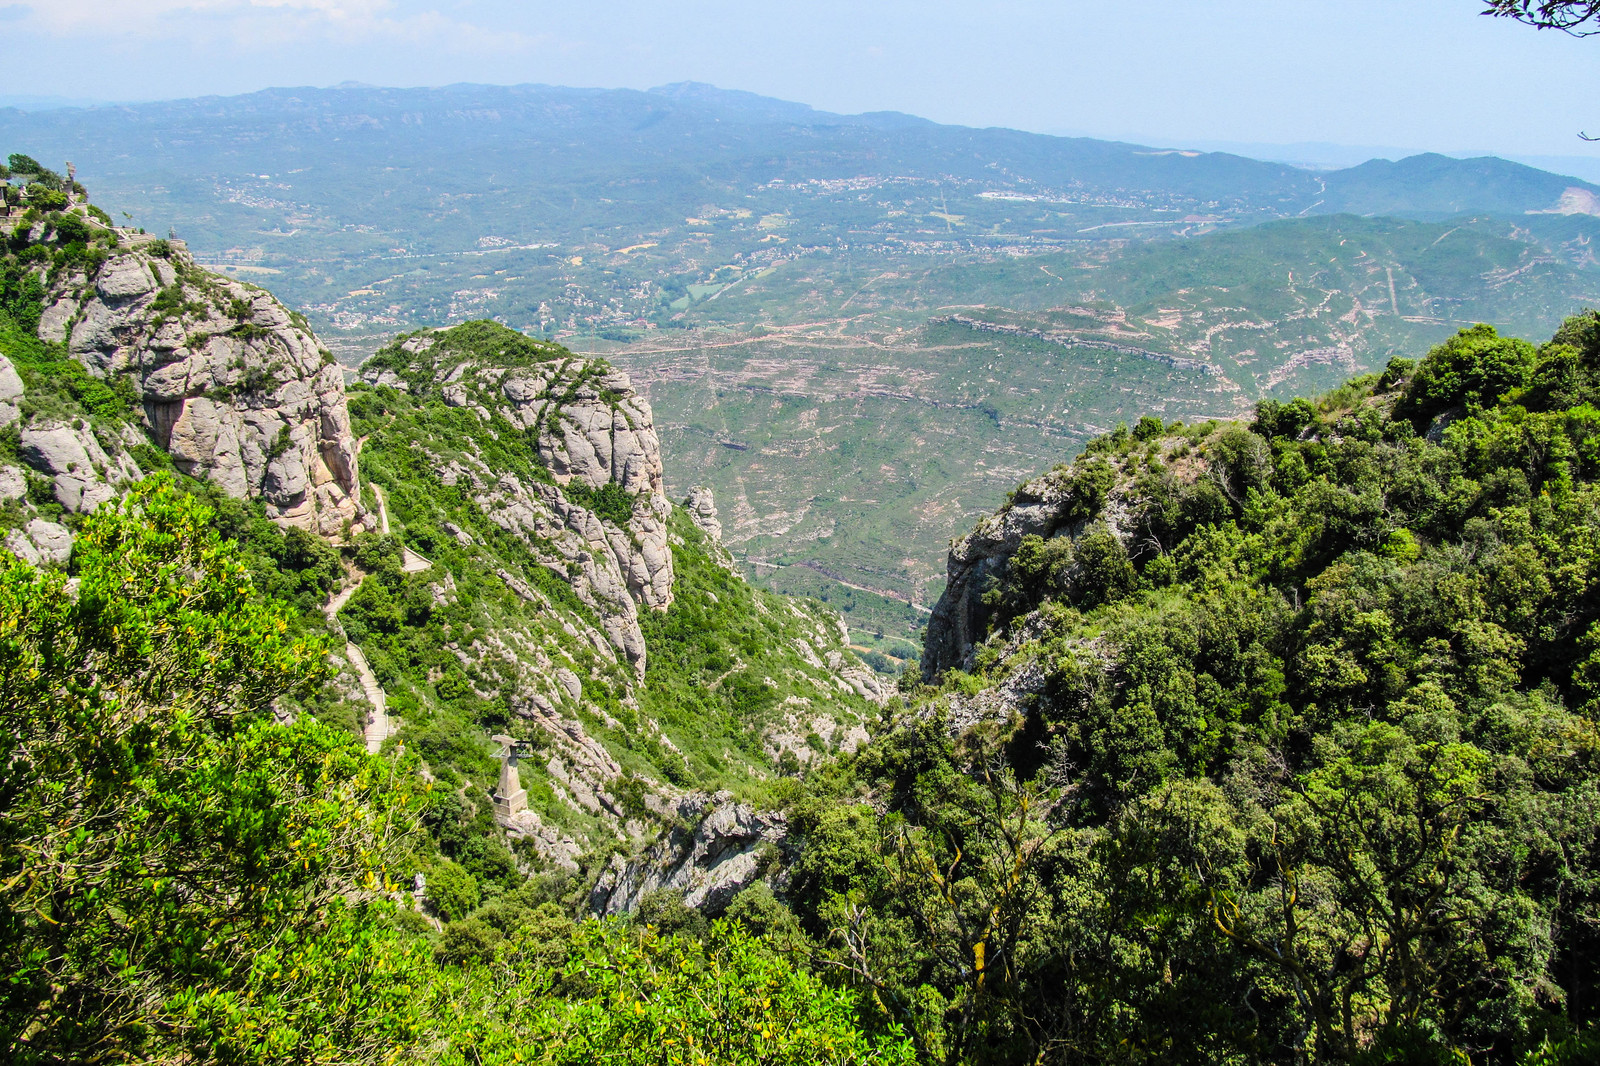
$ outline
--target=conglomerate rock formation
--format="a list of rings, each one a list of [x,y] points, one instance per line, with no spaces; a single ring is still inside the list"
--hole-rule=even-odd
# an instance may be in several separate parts
[[[49,284],[38,334],[46,342],[61,342],[91,373],[109,380],[127,376],[142,408],[145,426],[183,472],[211,481],[232,497],[262,499],[274,519],[332,536],[359,520],[357,446],[350,432],[341,367],[319,345],[308,325],[264,290],[202,270],[193,263],[182,243],[119,230],[117,247],[92,279],[85,272],[64,271]]]
[[[520,350],[527,343],[509,332],[462,327],[466,332],[426,332],[413,335],[378,354],[363,367],[362,380],[375,387],[391,387],[420,399],[438,397],[444,404],[472,412],[488,432],[499,422],[531,436],[548,481],[490,466],[467,441],[438,458],[442,483],[467,488],[478,507],[502,528],[548,556],[551,567],[567,573],[579,598],[598,611],[608,639],[643,676],[646,651],[637,611],[666,608],[672,603],[673,563],[665,525],[671,506],[665,495],[660,450],[649,405],[634,393],[626,373],[566,353],[527,360],[497,358],[496,341]],[[594,494],[609,493],[610,507],[602,505]]]
[[[710,795],[700,793],[683,796],[676,805],[677,825],[643,855],[629,862],[617,856],[602,874],[590,895],[590,909],[599,916],[632,912],[651,893],[663,890],[681,894],[686,905],[714,914],[721,913],[736,894],[760,878],[767,859],[776,859],[776,850],[787,836],[787,823],[782,813],[758,811],[735,800],[729,792]]]

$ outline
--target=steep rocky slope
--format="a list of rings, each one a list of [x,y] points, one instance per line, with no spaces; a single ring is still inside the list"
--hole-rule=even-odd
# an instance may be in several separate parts
[[[345,408],[342,371],[320,347],[304,319],[288,311],[266,291],[195,268],[182,244],[123,235],[118,251],[102,265],[92,284],[86,274],[63,270],[50,287],[39,334],[44,341],[64,341],[70,354],[92,372],[110,378],[126,374],[142,407],[145,426],[184,472],[216,483],[232,496],[263,498],[272,517],[327,534],[339,533],[344,524],[359,517],[355,502],[356,454]]]
[[[676,817],[661,838],[633,862],[615,855],[598,879],[590,895],[589,908],[599,916],[633,912],[650,893],[665,891],[681,894],[685,905],[713,913],[721,912],[736,894],[765,875],[771,877],[780,871],[779,849],[787,833],[787,820],[780,812],[763,812],[736,801],[729,792],[712,795],[701,793],[684,796],[672,811]]]
[[[442,841],[511,834],[525,860],[571,865],[596,849],[630,851],[691,797],[727,788],[742,801],[760,800],[766,781],[861,740],[884,688],[852,655],[839,618],[819,605],[781,599],[748,587],[719,543],[715,501],[698,492],[687,510],[667,500],[651,410],[618,370],[487,322],[402,336],[371,360],[347,395],[343,374],[303,321],[262,290],[199,269],[181,243],[118,228],[79,195],[46,193],[0,221],[4,247],[0,345],[0,517],[10,551],[36,564],[66,564],[77,520],[157,469],[235,509],[218,519],[252,547],[263,585],[301,605],[303,625],[335,635],[334,679],[304,705],[279,710],[330,716],[366,733],[374,750],[402,743],[417,751],[467,829],[436,829]],[[495,745],[517,752],[524,797],[492,807],[500,775]]]
[[[646,655],[637,610],[666,608],[672,601],[673,570],[665,523],[670,506],[663,492],[661,456],[648,405],[636,397],[625,374],[487,323],[475,323],[452,331],[411,335],[382,351],[362,367],[362,380],[380,389],[394,388],[422,406],[434,402],[469,413],[487,435],[524,434],[532,452],[521,472],[489,463],[472,443],[472,434],[441,433],[431,439],[439,486],[461,490],[498,527],[526,545],[546,567],[565,573],[581,602],[598,612],[608,641],[642,674]]]
[[[136,452],[153,440],[178,469],[237,498],[260,499],[273,519],[335,537],[361,527],[365,517],[356,500],[357,457],[346,410],[342,372],[301,319],[264,291],[196,268],[183,244],[109,226],[103,214],[74,199],[61,212],[30,211],[0,219],[0,238],[13,250],[11,271],[28,268],[40,312],[35,333],[57,364],[64,354],[106,388],[99,414],[123,414],[91,429],[82,419],[82,405],[50,401],[82,398],[83,386],[36,390],[28,395],[8,358],[0,371],[0,391],[9,405],[0,417],[18,412],[19,454],[35,472],[52,480],[54,501],[71,514],[91,510],[144,472]],[[47,552],[48,544],[28,533],[36,552]]]
[[[489,783],[494,767],[483,748],[464,752],[461,737],[503,728],[521,753],[519,773],[529,810],[501,818],[535,851],[564,864],[601,843],[608,847],[675,813],[685,791],[726,787],[753,796],[775,772],[863,740],[870,707],[885,691],[851,655],[838,617],[815,606],[759,593],[738,576],[717,539],[716,506],[708,493],[696,492],[688,509],[666,499],[651,411],[621,372],[487,322],[401,337],[366,364],[349,400],[369,486],[367,499],[415,559],[408,573],[396,545],[373,554],[372,574],[338,616],[371,663],[400,722],[399,740],[419,747],[436,772]]]

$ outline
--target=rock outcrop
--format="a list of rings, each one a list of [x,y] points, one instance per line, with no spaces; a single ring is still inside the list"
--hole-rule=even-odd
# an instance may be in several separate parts
[[[357,447],[350,428],[341,367],[319,345],[308,325],[264,290],[201,270],[178,241],[163,241],[117,229],[115,250],[94,273],[64,270],[49,287],[39,331],[42,340],[59,343],[93,375],[110,382],[126,378],[140,407],[145,428],[184,473],[209,480],[234,498],[261,498],[274,520],[333,536],[362,519],[358,498]],[[86,511],[115,493],[114,480],[103,491],[79,490],[54,471],[63,506]],[[67,463],[99,460],[88,446],[75,450],[56,426],[39,430],[56,438],[40,445]],[[0,367],[0,423],[10,421],[22,384]]]
[[[24,390],[23,383],[13,364],[4,355],[0,355],[0,427],[8,426],[16,421],[20,416],[19,406]]]
[[[931,678],[948,669],[970,667],[975,647],[986,638],[992,611],[983,596],[993,583],[1003,580],[1010,560],[1026,535],[1079,537],[1092,523],[1103,523],[1115,534],[1126,541],[1130,532],[1124,498],[1129,485],[1119,473],[1113,473],[1113,485],[1103,502],[1085,512],[1082,496],[1067,467],[1059,467],[1020,486],[1006,506],[979,521],[970,533],[952,542],[947,561],[947,583],[927,625],[922,662],[924,674]]]
[[[105,449],[93,431],[85,426],[52,420],[41,420],[23,426],[20,433],[19,455],[30,467],[51,479],[56,500],[69,512],[87,513],[118,496],[117,486],[136,480],[142,475],[130,452],[119,448],[113,458]],[[136,434],[124,434],[118,444],[140,443]]]
[[[435,395],[447,405],[471,411],[489,433],[500,423],[531,436],[543,469],[519,473],[494,469],[470,450],[442,462],[442,483],[467,488],[476,504],[499,526],[522,540],[552,568],[566,574],[579,598],[598,612],[608,641],[643,675],[646,652],[637,614],[640,609],[665,609],[672,601],[673,566],[666,525],[671,506],[664,493],[660,450],[649,405],[635,393],[626,374],[483,322],[451,330],[410,335],[364,364],[361,378],[375,387],[392,387],[421,398]]]
[[[590,894],[591,912],[603,916],[633,912],[647,895],[662,889],[682,894],[685,904],[713,915],[721,913],[736,894],[760,878],[765,858],[775,855],[787,836],[787,822],[779,812],[760,812],[734,800],[729,792],[712,794],[696,793],[679,799],[676,809],[677,821],[664,837],[632,862],[615,855]]]
[[[72,546],[72,533],[67,527],[37,517],[30,519],[22,528],[6,531],[5,547],[18,557],[37,567],[47,563],[64,564],[70,557]]]
[[[722,528],[711,488],[702,486],[692,489],[685,502],[685,506],[693,522],[714,541],[719,544],[722,542]]]

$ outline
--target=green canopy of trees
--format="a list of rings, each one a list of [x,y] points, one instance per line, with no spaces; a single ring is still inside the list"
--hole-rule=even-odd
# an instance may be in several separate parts
[[[466,1064],[910,1063],[910,1046],[889,1026],[870,1036],[859,1027],[855,991],[830,986],[736,924],[717,924],[704,940],[666,936],[626,923],[576,923],[537,893],[499,897],[435,945],[433,930],[393,879],[412,866],[428,795],[414,760],[370,755],[352,735],[305,717],[283,724],[273,709],[324,680],[326,643],[295,623],[290,608],[259,593],[250,573],[272,561],[217,534],[218,515],[167,477],[86,518],[67,574],[12,561],[0,573],[0,1060],[20,1064],[82,1062],[369,1063],[422,1060]],[[476,889],[465,874],[455,907],[477,908]]]
[[[1107,435],[1057,477],[1067,519],[1061,534],[1025,537],[984,599],[992,630],[970,666],[908,690],[910,711],[881,740],[809,781],[790,807],[800,848],[789,901],[829,968],[910,1030],[924,1059],[952,1063],[1593,1062],[1589,1032],[1600,1004],[1600,470],[1600,315],[1588,312],[1539,348],[1481,325],[1316,402],[1262,402],[1255,423]]]

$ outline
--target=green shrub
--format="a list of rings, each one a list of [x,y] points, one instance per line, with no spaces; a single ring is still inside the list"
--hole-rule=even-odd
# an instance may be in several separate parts
[[[20,175],[36,175],[46,173],[47,169],[34,158],[23,153],[11,153],[7,160],[7,165],[12,173]]]
[[[589,923],[575,938],[562,970],[581,991],[564,1004],[558,1000],[513,1020],[517,1038],[496,1040],[489,1062],[510,1062],[512,1048],[540,1048],[550,1066],[687,1066],[709,1063],[746,1066],[912,1066],[913,1048],[896,1026],[886,1026],[878,1035],[868,1035],[858,1026],[858,993],[828,985],[814,975],[793,966],[736,924],[718,923],[707,946],[691,938],[642,934],[611,923]]]
[[[447,923],[434,953],[435,959],[442,964],[459,966],[490,962],[494,958],[497,945],[504,940],[504,934],[499,930],[477,918],[467,918]]]
[[[1492,326],[1480,324],[1460,331],[1448,341],[1430,351],[1420,364],[1410,381],[1404,400],[1404,410],[1415,422],[1422,423],[1456,405],[1489,406],[1507,391],[1527,385],[1537,360],[1537,353],[1531,344],[1521,339],[1501,337]]]
[[[631,521],[636,498],[615,482],[609,481],[596,490],[585,482],[575,478],[563,487],[563,492],[569,500],[596,513],[601,518],[619,527],[625,527]]]
[[[454,922],[464,918],[478,906],[480,898],[477,881],[461,866],[449,860],[440,860],[426,871],[426,897],[429,904],[437,915],[444,920]]]
[[[55,211],[65,209],[69,203],[66,192],[51,188],[37,180],[27,186],[24,192],[28,204],[43,211]]]

